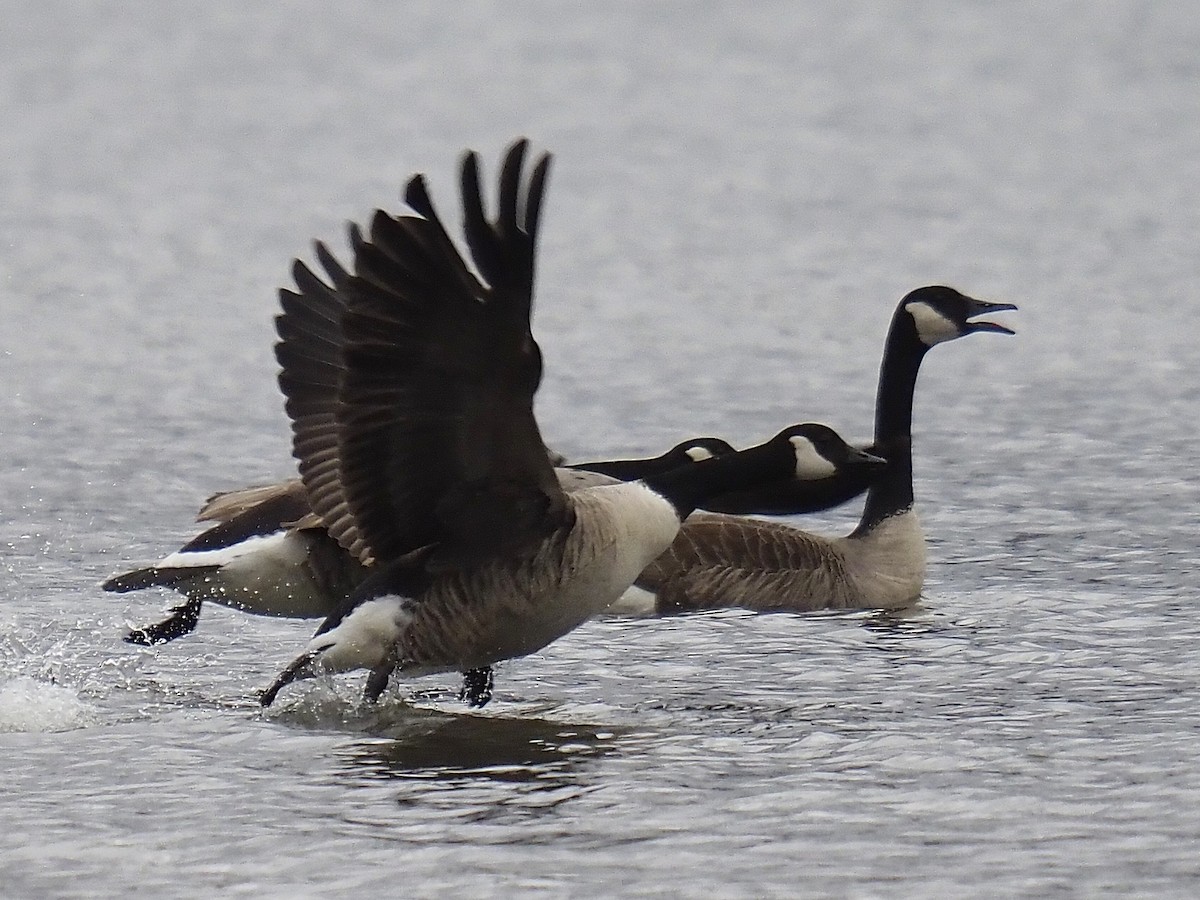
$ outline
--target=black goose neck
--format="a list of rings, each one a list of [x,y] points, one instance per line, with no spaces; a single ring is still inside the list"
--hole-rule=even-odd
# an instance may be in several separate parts
[[[593,472],[615,478],[622,481],[629,481],[652,476],[669,470],[682,463],[666,460],[663,456],[654,458],[601,461],[580,463],[568,467],[576,470]]]
[[[874,450],[889,459],[888,467],[868,491],[862,518],[855,534],[867,532],[885,519],[911,508],[913,504],[911,437],[913,402],[917,378],[922,360],[929,347],[919,339],[913,319],[902,303],[895,312],[886,341],[877,390]]]
[[[876,444],[884,444],[899,437],[911,437],[912,410],[916,382],[922,360],[929,348],[919,339],[913,319],[902,304],[896,311],[890,327],[880,370],[876,404],[875,439]]]
[[[644,477],[642,482],[671,503],[682,521],[709,498],[724,493],[749,489],[769,480],[782,478],[794,472],[795,461],[789,444],[786,450],[771,444],[765,444],[674,468],[667,472]]]

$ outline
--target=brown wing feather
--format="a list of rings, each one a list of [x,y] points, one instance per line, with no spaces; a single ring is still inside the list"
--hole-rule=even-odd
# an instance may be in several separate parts
[[[420,177],[411,180],[405,197],[418,216],[376,213],[368,236],[353,232],[354,275],[336,287],[343,302],[335,364],[319,354],[323,344],[307,336],[300,343],[304,352],[287,349],[296,339],[281,328],[280,359],[302,474],[318,515],[327,519],[336,539],[362,559],[395,558],[429,543],[440,542],[442,559],[458,562],[484,557],[537,538],[570,517],[531,410],[541,374],[541,353],[529,330],[537,220],[549,157],[540,159],[524,193],[521,186],[525,141],[509,150],[501,177],[500,213],[493,223],[484,217],[475,155],[467,155],[463,165],[465,229],[477,279],[441,225]],[[320,287],[301,285],[301,295],[321,295]],[[339,377],[333,400],[328,393],[333,373]]]
[[[233,518],[254,507],[273,502],[278,498],[293,497],[303,502],[304,487],[298,479],[291,479],[286,481],[269,485],[251,487],[216,493],[208,498],[197,514],[197,521],[207,521],[222,522]]]
[[[714,514],[694,514],[685,522],[672,546],[638,577],[638,586],[657,592],[659,612],[668,613],[704,609],[736,607],[758,610],[780,609],[803,610],[834,608],[849,605],[844,559],[830,542],[782,523]]]
[[[351,277],[322,243],[316,243],[316,254],[330,284],[325,282],[300,261],[295,262],[292,272],[297,291],[280,290],[282,312],[276,319],[276,329],[280,339],[276,346],[276,356],[281,367],[279,383],[286,399],[285,407],[293,425],[293,454],[298,461],[301,478],[312,513],[337,542],[363,563],[370,564],[371,558],[347,506],[341,484],[339,461],[337,415],[340,388],[345,370],[341,321],[345,311],[347,286]],[[351,226],[351,242],[361,238],[356,227]]]

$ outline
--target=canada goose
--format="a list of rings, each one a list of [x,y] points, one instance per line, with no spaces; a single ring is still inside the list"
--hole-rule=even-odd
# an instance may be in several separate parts
[[[141,645],[157,645],[185,635],[195,629],[205,599],[256,615],[325,619],[369,573],[357,557],[342,549],[312,512],[302,480],[292,479],[280,483],[225,492],[211,496],[198,513],[196,521],[217,523],[155,564],[113,576],[101,585],[105,591],[123,593],[155,587],[173,588],[187,597],[165,620],[130,631],[124,640]],[[668,471],[679,465],[734,451],[721,439],[703,437],[685,440],[657,458],[599,461],[554,468],[564,491],[595,486],[609,479],[627,481]],[[861,457],[847,457],[839,451],[835,432],[832,439],[818,432],[819,452],[827,455],[838,477],[857,479],[859,471],[880,471]],[[832,480],[831,476],[809,478],[808,483],[819,485]]]
[[[900,300],[889,330],[879,378],[874,442],[869,449],[888,458],[887,469],[871,483],[859,525],[850,535],[831,539],[804,532],[784,523],[702,512],[689,518],[668,551],[656,559],[638,578],[635,585],[610,612],[669,614],[721,607],[804,611],[845,608],[901,608],[917,601],[923,588],[926,544],[913,505],[911,424],[914,388],[923,356],[933,345],[977,332],[1014,333],[1003,325],[970,319],[991,312],[1017,309],[1011,304],[979,301],[948,287],[934,286],[916,289]]]
[[[354,275],[337,284],[342,270],[325,271],[345,300],[345,310],[335,323],[307,304],[309,275],[296,278],[300,293],[283,292],[277,353],[299,469],[314,514],[335,540],[373,570],[260,698],[267,706],[289,682],[319,674],[370,669],[365,695],[376,698],[396,671],[407,677],[445,671],[473,671],[536,651],[606,608],[674,538],[682,521],[706,496],[796,474],[818,460],[825,475],[833,466],[813,449],[812,426],[797,426],[756,447],[708,459],[639,480],[564,492],[555,476],[531,408],[542,370],[541,352],[530,331],[536,235],[549,158],[543,154],[523,189],[524,139],[509,149],[501,169],[497,218],[485,217],[476,154],[466,154],[461,171],[463,226],[471,267],[441,225],[420,175],[410,181],[404,198],[413,213],[394,217],[377,210],[367,237],[353,228]]]

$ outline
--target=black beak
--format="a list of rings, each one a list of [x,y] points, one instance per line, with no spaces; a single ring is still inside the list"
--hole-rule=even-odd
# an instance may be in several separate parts
[[[851,464],[871,468],[882,468],[886,466],[888,462],[884,457],[877,455],[866,450],[853,447],[848,447],[847,461]]]
[[[1017,311],[1017,306],[1013,304],[982,301],[971,298],[972,302],[966,319],[970,319],[980,315],[1003,311]],[[1016,334],[1013,330],[1003,325],[988,321],[980,321],[976,322],[966,321],[965,326],[966,333],[985,332],[992,332],[1006,334]]]

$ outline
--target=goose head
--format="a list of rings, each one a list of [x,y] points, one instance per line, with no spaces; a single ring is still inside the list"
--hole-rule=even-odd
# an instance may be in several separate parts
[[[830,478],[854,469],[864,470],[883,469],[888,463],[883,457],[851,446],[845,442],[837,432],[827,426],[817,423],[806,423],[790,426],[779,433],[770,443],[786,444],[794,458],[794,477],[800,481]]]
[[[710,437],[699,437],[686,440],[676,445],[659,458],[665,463],[684,464],[691,462],[698,462],[734,452],[734,448],[722,439]]]
[[[976,317],[994,312],[1017,310],[1016,305],[978,300],[947,286],[928,286],[911,291],[901,302],[900,307],[911,319],[917,338],[926,348],[976,332],[1014,333],[1009,327],[990,321],[973,321]]]
[[[621,480],[637,480],[733,453],[735,449],[721,439],[710,437],[694,437],[681,442],[662,454],[653,458],[587,462],[573,465],[570,469],[596,473]],[[595,483],[591,479],[578,477],[558,471],[559,480],[570,487],[577,488]]]

